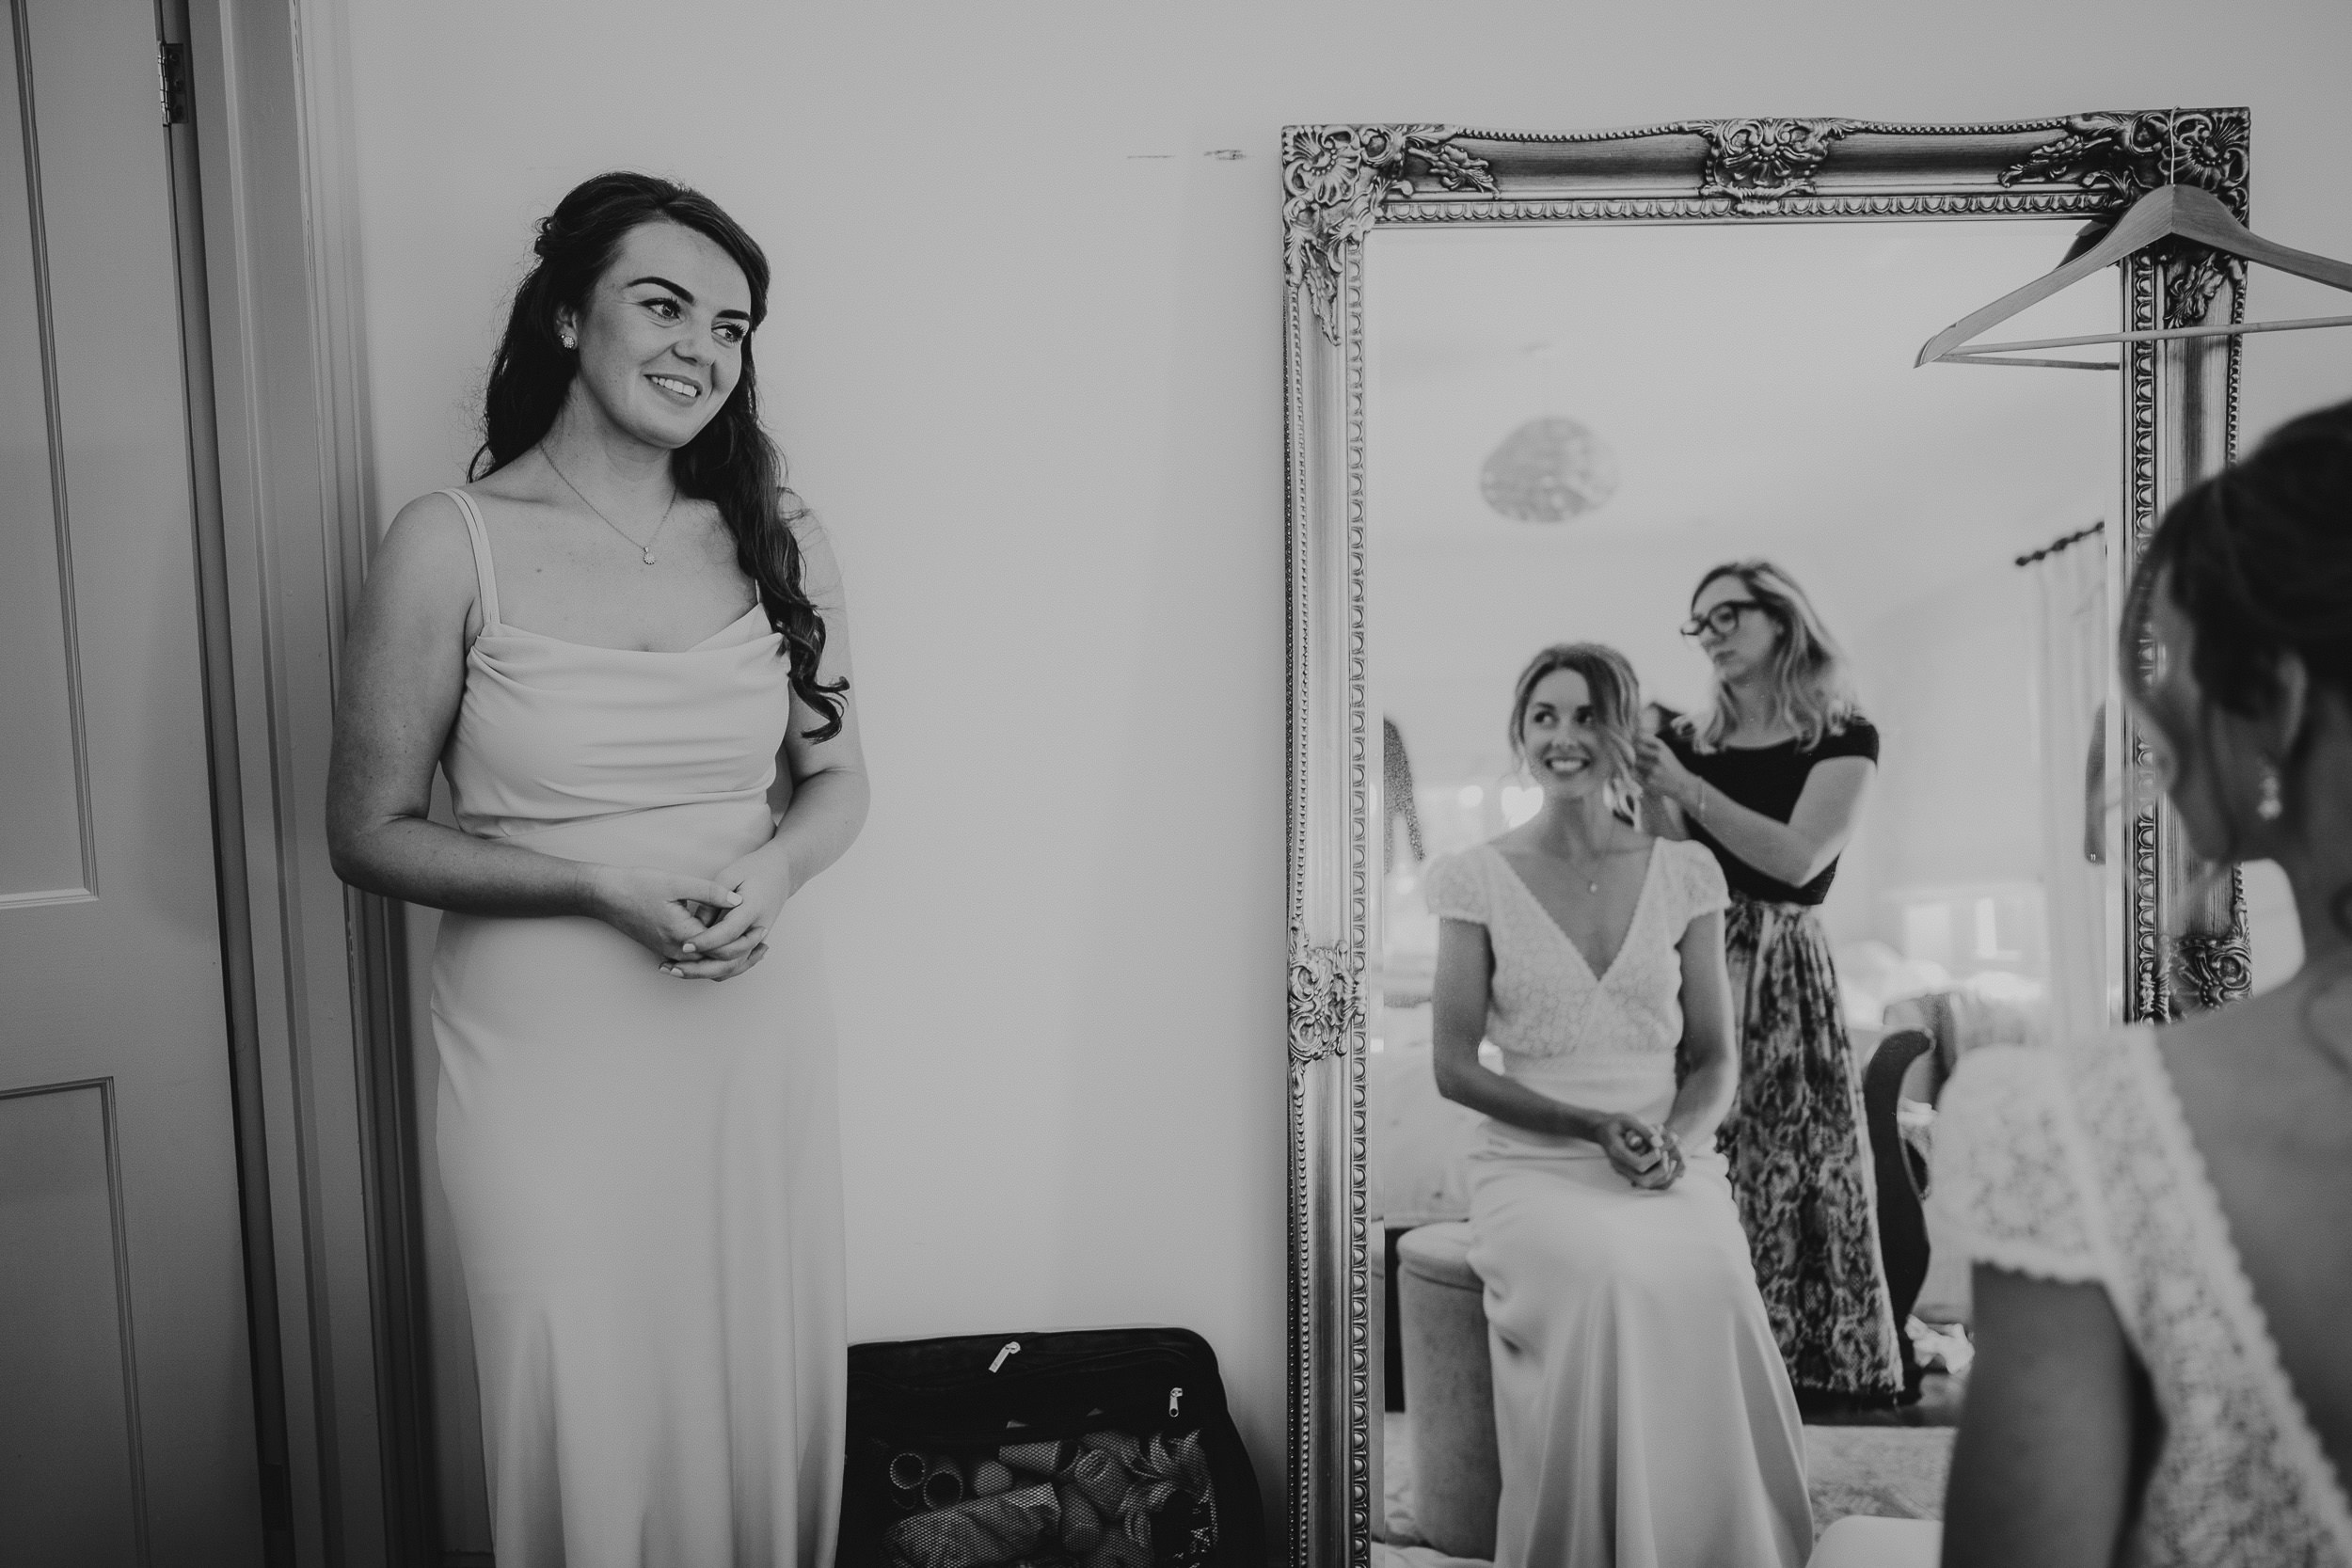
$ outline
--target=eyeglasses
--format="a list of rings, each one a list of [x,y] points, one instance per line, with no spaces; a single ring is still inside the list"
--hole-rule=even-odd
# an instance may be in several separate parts
[[[1688,638],[1697,638],[1705,632],[1711,632],[1719,638],[1727,638],[1738,630],[1743,612],[1763,611],[1766,607],[1756,600],[1723,601],[1701,616],[1695,616],[1681,626],[1681,634]]]

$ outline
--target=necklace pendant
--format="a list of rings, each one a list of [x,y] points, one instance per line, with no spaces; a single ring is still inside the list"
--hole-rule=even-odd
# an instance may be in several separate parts
[[[657,564],[656,558],[649,547],[644,549],[643,554],[644,563],[649,565]]]

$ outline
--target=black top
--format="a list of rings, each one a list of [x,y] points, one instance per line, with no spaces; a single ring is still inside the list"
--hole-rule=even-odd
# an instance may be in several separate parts
[[[1858,716],[1808,750],[1795,740],[1760,748],[1724,747],[1704,754],[1693,750],[1690,735],[1677,723],[1667,723],[1660,736],[1685,768],[1735,802],[1785,824],[1789,819],[1815,763],[1834,757],[1859,756],[1876,762],[1880,749],[1879,731]],[[1732,891],[1756,900],[1816,906],[1825,899],[1836,876],[1836,860],[1802,888],[1767,877],[1721,845],[1706,830],[1694,813],[1683,813],[1692,838],[1714,851]]]

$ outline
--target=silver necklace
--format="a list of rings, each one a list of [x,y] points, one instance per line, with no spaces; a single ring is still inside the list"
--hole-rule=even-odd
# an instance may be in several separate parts
[[[652,535],[641,543],[596,507],[563,471],[544,446],[540,450],[548,466],[582,503],[611,529],[641,551],[644,563],[650,566],[658,563],[653,547],[675,505],[677,491],[674,483],[672,496]]]
[[[1588,895],[1597,895],[1599,888],[1599,863],[1635,852],[1634,847],[1602,851],[1596,857],[1587,880]],[[1572,875],[1586,876],[1585,869],[1578,866],[1574,859],[1562,855],[1548,856],[1570,868]]]

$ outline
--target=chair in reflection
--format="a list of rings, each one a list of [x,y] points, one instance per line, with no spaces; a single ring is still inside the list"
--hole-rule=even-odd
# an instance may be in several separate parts
[[[1929,1035],[1915,1028],[1893,1032],[1881,1040],[1865,1071],[1863,1086],[1867,1137],[1872,1154],[1882,1252],[1893,1314],[1899,1327],[1908,1322],[1929,1271],[1930,1244],[1922,1199],[1927,1173],[1924,1161],[1901,1135],[1897,1106],[1904,1077],[1915,1061],[1933,1046]],[[1908,1332],[1899,1332],[1898,1338],[1907,1399],[1916,1398],[1922,1377]]]

